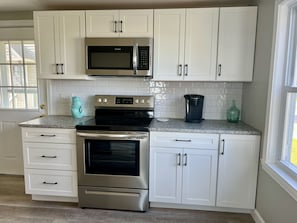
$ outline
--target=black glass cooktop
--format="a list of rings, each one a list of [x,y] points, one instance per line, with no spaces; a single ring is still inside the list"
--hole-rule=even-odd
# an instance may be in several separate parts
[[[134,111],[112,110],[96,110],[94,118],[80,123],[76,127],[77,130],[95,130],[118,131],[148,131],[149,126],[153,118],[153,113],[149,111],[133,110]]]

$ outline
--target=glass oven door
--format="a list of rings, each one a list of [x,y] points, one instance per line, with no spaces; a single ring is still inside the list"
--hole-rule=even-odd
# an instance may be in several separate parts
[[[77,132],[77,152],[78,174],[78,184],[82,186],[116,187],[131,188],[140,188],[144,189],[148,188],[149,149],[149,132],[131,132],[109,131],[93,131],[81,130]]]
[[[139,165],[140,145],[139,141],[133,140],[107,140],[89,139],[85,139],[85,174],[99,174],[118,175],[135,176],[139,176]]]

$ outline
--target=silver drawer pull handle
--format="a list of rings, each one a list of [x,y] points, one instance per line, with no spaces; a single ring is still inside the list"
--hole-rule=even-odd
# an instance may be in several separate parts
[[[57,156],[49,156],[43,155],[40,157],[45,158],[57,158]]]
[[[53,182],[55,183],[49,182],[44,181],[43,184],[52,185],[57,185],[59,183],[57,182]]]
[[[187,140],[185,140],[175,139],[176,142],[191,142],[192,140],[191,139]]]
[[[41,137],[55,137],[57,135],[54,134],[50,135],[44,134],[40,134]]]

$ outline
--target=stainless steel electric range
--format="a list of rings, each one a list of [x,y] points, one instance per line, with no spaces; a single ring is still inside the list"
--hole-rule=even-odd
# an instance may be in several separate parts
[[[154,116],[154,100],[153,96],[126,96],[104,95],[95,95],[95,115],[94,119],[76,125],[77,134],[78,189],[79,206],[84,207],[114,209],[141,211],[146,211],[148,207],[149,146],[149,125]]]

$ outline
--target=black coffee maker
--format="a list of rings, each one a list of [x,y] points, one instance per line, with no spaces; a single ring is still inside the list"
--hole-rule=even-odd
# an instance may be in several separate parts
[[[188,122],[200,123],[202,121],[202,117],[203,107],[204,97],[203,95],[191,94],[186,94],[188,95],[184,95],[185,99],[185,121]]]

